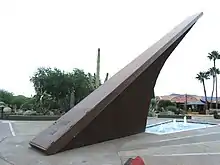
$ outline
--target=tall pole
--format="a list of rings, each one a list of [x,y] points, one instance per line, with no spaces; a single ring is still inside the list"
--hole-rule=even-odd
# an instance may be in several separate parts
[[[3,115],[4,111],[3,113],[4,106],[0,106],[1,112],[1,119],[3,119]]]
[[[217,87],[218,89],[217,82],[217,74],[215,72],[216,84],[216,110],[218,110],[218,98]]]
[[[187,94],[185,94],[185,109],[187,113]]]

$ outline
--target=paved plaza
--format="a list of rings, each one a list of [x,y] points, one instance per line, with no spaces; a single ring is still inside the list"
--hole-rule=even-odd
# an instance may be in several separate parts
[[[28,143],[35,135],[54,122],[49,121],[0,121],[0,165],[121,165],[130,157],[134,157],[138,155],[144,158],[146,164],[149,165],[206,165],[220,165],[220,126],[215,126],[210,128],[200,129],[164,135],[157,135],[144,133],[120,139],[72,150],[50,156],[46,156],[31,148]],[[195,118],[192,120],[219,123],[220,121],[212,119],[214,117],[193,117]],[[148,124],[154,124],[160,122],[166,121],[171,119],[165,119],[149,118]]]

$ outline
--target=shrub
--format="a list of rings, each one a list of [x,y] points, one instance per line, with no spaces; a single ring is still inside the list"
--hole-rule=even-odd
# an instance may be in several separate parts
[[[214,111],[213,113],[214,119],[220,119],[220,114],[219,116],[217,111]]]
[[[23,113],[23,110],[19,109],[14,113],[17,115],[23,115],[24,111]]]
[[[156,107],[157,104],[156,99],[151,99],[151,101],[149,107],[148,116],[151,117],[157,116],[156,115],[155,111]]]
[[[176,106],[170,105],[166,107],[166,110],[169,111],[173,112],[175,114],[179,114],[180,113]]]
[[[24,116],[28,116],[37,115],[37,112],[32,110],[28,110],[23,113]]]
[[[11,114],[12,110],[10,107],[4,107],[3,112],[6,114]]]
[[[160,112],[159,115],[174,115],[174,112],[170,111],[162,111],[164,112]]]
[[[5,118],[3,119],[8,120],[14,120],[29,121],[52,121],[56,120],[61,116],[37,116],[39,115],[34,116],[30,115],[31,116],[17,115],[8,115],[3,117]]]
[[[168,115],[160,114],[159,113],[158,118],[170,118],[183,119],[185,115]],[[193,117],[190,116],[186,116],[187,119],[191,119]]]
[[[186,110],[180,109],[179,110],[180,114],[184,114],[183,115],[187,114]]]
[[[156,115],[157,114],[153,111],[149,110],[148,115],[150,117],[155,117]]]
[[[165,109],[169,106],[175,106],[176,108],[176,104],[172,102],[169,100],[160,100],[157,105],[157,111],[161,112],[162,111],[167,110]]]

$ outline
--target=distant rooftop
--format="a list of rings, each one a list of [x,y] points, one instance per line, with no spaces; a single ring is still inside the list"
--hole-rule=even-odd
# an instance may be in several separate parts
[[[204,104],[205,98],[204,96],[199,96],[191,94],[180,94],[173,93],[169,95],[159,96],[156,97],[162,100],[170,100],[174,102],[181,103],[185,103],[186,99],[186,95],[187,95],[187,100],[188,104]],[[209,95],[207,98],[208,102],[210,102],[211,101],[211,97]],[[212,99],[212,102],[216,102],[216,98],[217,97],[213,97]],[[220,102],[220,97],[217,98]]]

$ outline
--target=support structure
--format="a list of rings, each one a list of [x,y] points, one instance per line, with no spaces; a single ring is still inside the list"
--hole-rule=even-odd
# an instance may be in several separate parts
[[[30,143],[31,146],[41,150],[42,151],[47,154],[54,154],[66,150],[93,144],[105,141],[123,137],[143,132],[145,131],[150,101],[157,78],[166,60],[181,41],[197,21],[202,15],[202,13],[200,13],[189,17],[161,39],[107,81],[74,107],[45,130],[37,135]]]

